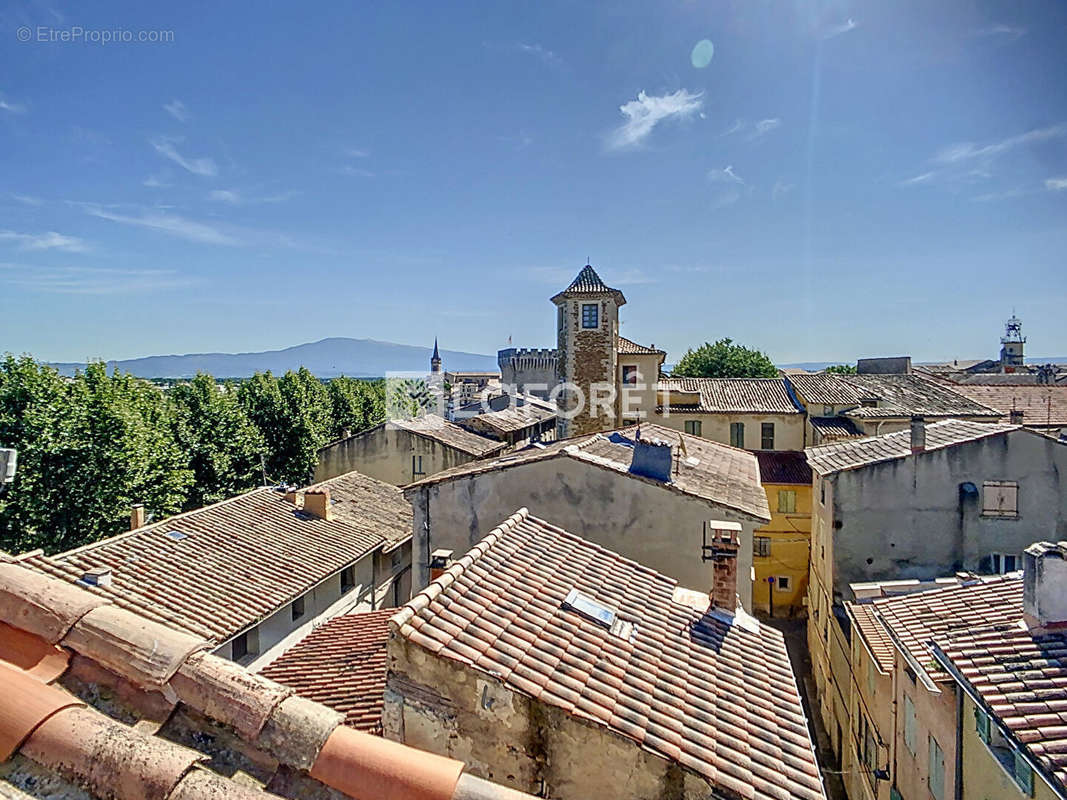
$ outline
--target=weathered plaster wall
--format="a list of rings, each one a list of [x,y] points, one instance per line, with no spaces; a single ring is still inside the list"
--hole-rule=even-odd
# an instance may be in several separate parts
[[[852,582],[913,578],[930,579],[963,569],[989,572],[988,556],[994,552],[1019,554],[1034,541],[1067,539],[1067,446],[1024,430],[837,474],[835,478],[832,530],[835,595],[843,596]],[[1018,481],[1018,518],[982,516],[982,498],[961,501],[960,484],[971,481],[982,492],[983,481]]]
[[[875,733],[875,768],[881,769],[891,765],[895,718],[894,686],[892,673],[882,674],[859,635],[852,635],[852,669],[855,682],[851,698],[850,713],[851,733],[842,768],[846,791],[851,800],[890,800],[890,781],[876,780],[863,760],[863,741],[860,721],[864,716]]]
[[[730,445],[730,427],[732,423],[742,423],[744,427],[744,444],[746,450],[760,450],[762,442],[762,423],[769,422],[775,425],[774,447],[767,449],[780,450],[803,450],[805,445],[804,437],[805,415],[801,414],[760,415],[754,414],[702,414],[678,412],[663,413],[657,412],[652,415],[655,423],[681,431],[685,431],[685,422],[693,420],[701,422],[701,437]]]
[[[710,590],[712,567],[700,561],[703,521],[711,519],[736,521],[743,525],[738,561],[738,591],[744,607],[751,611],[752,534],[759,521],[645,480],[564,457],[559,457],[466,477],[406,492],[414,510],[415,562],[415,589],[428,583],[428,554],[438,548],[452,549],[458,557],[519,508],[526,507],[534,515],[670,576],[689,589]]]
[[[897,675],[897,707],[895,738],[896,760],[894,782],[904,798],[929,797],[930,753],[929,736],[934,736],[944,755],[945,799],[952,798],[956,772],[957,702],[955,684],[950,682],[939,684],[940,693],[931,692],[918,680],[912,681],[905,671],[906,662],[897,651],[895,671]],[[916,708],[915,753],[905,744],[905,693],[911,700]]]
[[[616,380],[620,393],[620,424],[647,419],[651,420],[655,415],[659,371],[663,356],[648,354],[619,354],[617,358],[618,368]],[[623,385],[623,368],[627,366],[635,366],[637,370],[637,385]]]
[[[508,689],[497,681],[458,662],[438,657],[394,635],[389,642],[389,669],[383,714],[385,737],[466,762],[472,774],[532,794],[570,800],[610,797],[614,800],[709,800],[714,796],[707,781],[675,764],[641,749],[635,742]]]
[[[313,481],[318,482],[355,470],[370,477],[399,486],[473,460],[474,456],[443,444],[433,439],[385,424],[327,446],[320,451]],[[412,456],[422,456],[422,475],[413,475]]]

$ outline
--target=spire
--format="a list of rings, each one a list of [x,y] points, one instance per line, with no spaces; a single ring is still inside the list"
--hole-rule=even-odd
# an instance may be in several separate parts
[[[442,361],[439,353],[437,336],[435,339],[434,348],[430,363],[432,373],[438,373],[441,371]]]
[[[623,305],[626,301],[621,291],[607,286],[590,264],[586,264],[567,288],[553,297],[551,301],[556,302],[568,297],[587,295],[612,295],[619,306]]]

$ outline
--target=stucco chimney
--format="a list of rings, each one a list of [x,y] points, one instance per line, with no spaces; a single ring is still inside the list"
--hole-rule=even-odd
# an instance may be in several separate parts
[[[1013,408],[1010,412],[1009,417],[1010,424],[1017,425],[1023,425],[1024,413],[1023,409],[1017,409]]]
[[[304,492],[303,505],[303,512],[328,521],[333,519],[332,507],[329,488],[325,488],[319,489],[309,489]]]
[[[133,505],[131,509],[130,520],[130,530],[136,530],[145,525],[146,515],[145,508],[143,504],[138,503]]]
[[[710,533],[711,559],[713,566],[713,581],[710,596],[712,607],[733,613],[737,607],[737,557],[740,544],[740,537],[736,531],[711,529]]]
[[[1043,541],[1031,545],[1023,553],[1024,590],[1023,605],[1024,619],[1031,631],[1041,632],[1053,629],[1067,629],[1067,541],[1055,543]]]
[[[911,453],[916,454],[924,452],[926,448],[926,425],[923,417],[917,415],[911,417],[910,430],[910,435]]]

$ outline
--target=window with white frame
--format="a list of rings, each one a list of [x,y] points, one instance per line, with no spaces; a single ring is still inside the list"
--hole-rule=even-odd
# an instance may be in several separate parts
[[[589,304],[582,304],[581,314],[582,318],[582,329],[595,329],[599,327],[599,306],[594,303]]]
[[[775,587],[777,591],[784,592],[792,590],[792,584],[790,576],[775,576]]]
[[[1020,569],[1020,562],[1018,554],[1006,553],[991,553],[991,571],[995,574],[1004,574],[1016,571]]]
[[[1018,517],[1018,483],[1013,481],[987,481],[983,483],[982,500],[983,504],[982,511],[983,516]]]

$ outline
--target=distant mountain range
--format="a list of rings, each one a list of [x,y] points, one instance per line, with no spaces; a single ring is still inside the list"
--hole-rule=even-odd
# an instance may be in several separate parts
[[[342,338],[336,337],[279,350],[244,353],[209,353],[154,356],[133,359],[108,361],[106,366],[144,378],[188,378],[202,371],[218,378],[247,377],[258,371],[270,370],[276,374],[305,366],[318,377],[327,378],[343,375],[355,377],[381,377],[390,371],[428,371],[432,348],[365,339]],[[495,356],[445,350],[440,350],[444,370],[473,371],[494,371],[498,369]],[[62,374],[71,375],[77,369],[85,369],[82,363],[52,363]]]
[[[822,370],[830,366],[840,364],[849,364],[854,365],[854,362],[844,361],[829,361],[825,362],[801,362],[776,365],[780,368],[787,369],[801,369],[814,372]],[[1034,357],[1025,359],[1025,363],[1033,365],[1041,365],[1050,363],[1057,364],[1067,363],[1067,356],[1061,356],[1057,357]],[[913,362],[917,365],[947,363],[950,359],[938,362],[931,361],[927,362]]]

